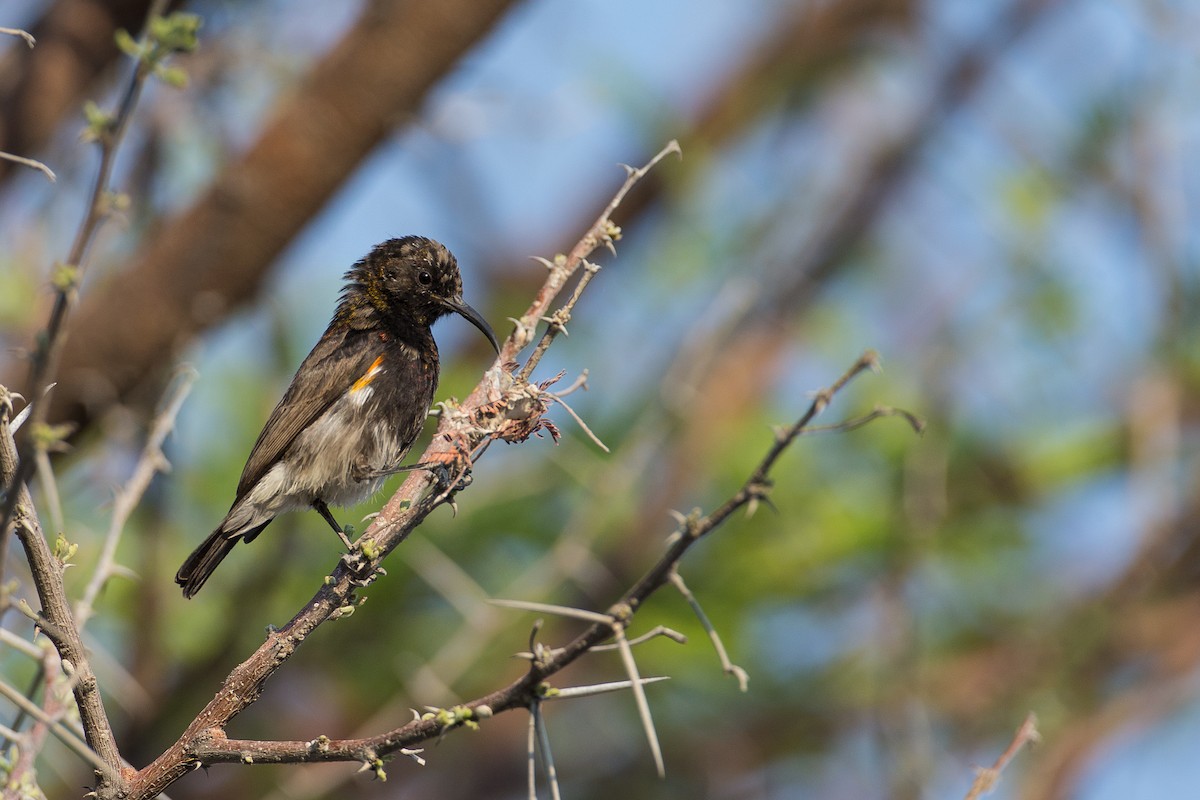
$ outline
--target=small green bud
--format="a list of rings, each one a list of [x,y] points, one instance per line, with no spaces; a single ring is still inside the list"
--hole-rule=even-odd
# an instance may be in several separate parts
[[[180,67],[160,65],[156,67],[154,71],[158,78],[169,86],[179,89],[186,88],[188,81],[188,75],[186,71]]]
[[[99,203],[99,209],[102,214],[106,215],[114,213],[123,213],[128,211],[132,206],[132,201],[130,197],[127,193],[116,191],[108,191],[101,195]]]
[[[114,41],[119,50],[126,55],[132,58],[139,59],[143,56],[143,50],[142,46],[126,29],[118,29],[114,35]]]
[[[168,52],[190,52],[195,50],[198,45],[198,32],[204,22],[199,15],[185,12],[176,12],[163,17],[158,17],[151,20],[149,28],[149,37],[159,47]]]
[[[77,288],[80,273],[77,266],[70,264],[58,262],[55,266],[51,276],[52,285],[62,294]]]
[[[64,535],[60,532],[57,536],[54,547],[53,555],[62,564],[66,566],[78,551],[78,544],[72,543],[67,540]]]
[[[48,452],[64,452],[67,448],[65,440],[73,428],[73,424],[66,424],[52,425],[43,423],[34,427],[31,432],[35,446],[40,450]]]
[[[86,142],[99,141],[103,139],[111,129],[113,124],[113,116],[99,107],[94,101],[85,101],[83,109],[86,125],[81,137]]]

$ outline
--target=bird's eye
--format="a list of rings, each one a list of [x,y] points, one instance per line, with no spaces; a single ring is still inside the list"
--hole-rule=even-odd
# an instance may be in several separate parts
[[[432,276],[430,272],[422,270],[418,275],[418,280],[421,285],[425,286],[429,286],[432,282]]]

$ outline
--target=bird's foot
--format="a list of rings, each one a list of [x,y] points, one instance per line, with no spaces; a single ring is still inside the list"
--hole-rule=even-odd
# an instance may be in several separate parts
[[[470,485],[472,480],[471,469],[473,462],[469,445],[464,437],[454,437],[449,439],[454,448],[451,452],[438,453],[420,465],[429,471],[436,482],[440,492],[451,496]]]
[[[387,574],[386,570],[381,566],[374,566],[359,554],[348,554],[342,557],[342,561],[347,567],[350,573],[350,584],[358,589],[368,586],[378,578]]]
[[[370,584],[377,578],[387,574],[386,570],[365,553],[363,549],[356,547],[342,555],[341,561],[351,573],[351,584],[356,587],[364,587]]]
[[[462,459],[456,454],[447,454],[446,456],[425,463],[422,467],[428,470],[435,481],[439,493],[445,493],[454,494],[470,485],[472,478],[470,467],[470,461]]]

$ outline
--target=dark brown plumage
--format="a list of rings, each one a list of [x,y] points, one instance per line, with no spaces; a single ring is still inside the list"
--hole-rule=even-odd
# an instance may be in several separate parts
[[[175,577],[187,598],[195,594],[238,541],[253,541],[278,513],[313,506],[344,539],[344,534],[327,507],[355,505],[378,490],[387,475],[395,471],[421,430],[438,384],[439,360],[430,325],[446,313],[460,314],[483,332],[498,352],[496,337],[484,319],[462,299],[461,281],[455,257],[442,245],[430,239],[410,236],[381,243],[346,274],[347,283],[329,326],[304,361],[258,437],[242,473],[231,509],[216,530],[187,558]]]

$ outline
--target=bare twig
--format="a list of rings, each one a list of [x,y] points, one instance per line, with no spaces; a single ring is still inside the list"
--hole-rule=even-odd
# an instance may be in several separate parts
[[[609,453],[610,449],[590,428],[583,420],[562,398],[564,393],[547,393],[553,398],[555,402],[563,407],[579,426],[584,433],[605,453]],[[573,390],[573,386],[568,388]]]
[[[536,800],[536,764],[539,747],[543,755],[552,798],[560,798],[560,793],[555,766],[544,716],[541,711],[541,705],[544,701],[587,696],[629,689],[633,685],[629,680],[609,683],[555,690],[532,700],[529,707],[530,717],[527,740],[527,773],[528,797],[532,800]],[[642,685],[667,680],[666,676],[640,679]]]
[[[192,368],[185,368],[164,403],[162,410],[153,421],[146,443],[129,479],[116,495],[110,525],[94,571],[80,599],[75,606],[75,620],[81,632],[93,614],[95,602],[106,583],[113,576],[116,551],[124,526],[157,473],[168,470],[170,466],[162,452],[162,447],[175,422],[177,416],[198,375]]]
[[[644,415],[627,438],[618,459],[608,461],[601,477],[594,479],[590,502],[576,507],[562,526],[563,533],[544,554],[514,576],[498,595],[509,596],[524,593],[533,596],[543,595],[565,577],[590,575],[603,568],[587,546],[602,530],[596,510],[617,497],[624,496],[649,466],[652,454],[663,437],[662,428],[649,423]],[[411,696],[448,696],[453,692],[449,689],[505,627],[504,622],[508,617],[490,604],[480,603],[470,610],[466,625],[461,626],[442,642],[437,652],[406,678],[407,690],[398,690],[392,700],[358,725],[353,736],[368,736],[386,727],[407,705]],[[349,771],[324,770],[302,765],[290,772],[281,786],[269,796],[269,800],[300,800],[336,793],[338,785],[350,779]],[[407,546],[396,552],[411,563]]]
[[[659,625],[649,631],[627,641],[630,646],[635,646],[660,637],[666,638],[680,644],[687,644],[687,638],[684,634],[664,626]],[[597,645],[592,648],[592,652],[601,652],[618,649],[618,645],[614,643],[607,645]]]
[[[577,619],[598,624],[612,624],[612,616],[583,609],[530,601],[502,599],[490,599],[488,603],[498,606]]]
[[[0,34],[17,36],[23,39],[29,48],[33,48],[36,44],[35,38],[29,33],[22,29],[4,27],[0,27]]]
[[[17,155],[0,150],[0,158],[25,166],[35,169],[43,173],[52,182],[56,182],[57,179],[55,173],[44,163],[38,160]],[[4,30],[0,28],[0,33]]]
[[[552,800],[561,800],[556,768],[551,750],[549,737],[544,718],[541,712],[540,701],[534,700],[529,707],[534,729],[537,734],[539,746],[546,769],[547,779],[550,788]]]
[[[533,708],[531,704],[527,738],[527,784],[529,800],[537,800],[537,783],[536,778],[538,718],[533,712]]]
[[[923,433],[925,428],[925,421],[916,415],[906,410],[887,406],[878,406],[870,412],[835,424],[820,426],[812,426],[804,431],[805,435],[829,432],[837,432],[842,433],[856,430],[880,418],[896,416],[902,417],[917,434]]]
[[[1030,712],[1018,729],[1010,744],[990,768],[977,768],[976,777],[966,796],[966,800],[975,800],[992,791],[998,783],[1001,773],[1025,744],[1032,744],[1037,742],[1041,739],[1037,729],[1037,720],[1035,714]]]
[[[749,674],[744,669],[731,661],[719,635],[693,594],[687,586],[677,569],[671,572],[669,579],[672,584],[683,596],[689,604],[700,623],[707,633],[718,655],[724,672],[734,676],[737,680],[741,691],[745,693],[748,689]]]
[[[517,345],[510,358],[531,341],[537,321],[544,317],[550,301],[582,264],[589,266],[572,298],[564,308],[567,318],[580,293],[599,269],[585,260],[601,244],[611,247],[621,230],[611,222],[611,217],[632,187],[666,156],[672,153],[683,155],[677,141],[672,140],[643,167],[636,169],[626,166],[627,178],[601,214],[567,256],[556,258],[553,263],[543,260],[550,270],[550,275],[534,304],[517,322],[517,331],[511,339]],[[527,380],[551,342],[565,327],[566,319],[559,319],[559,324],[550,326],[539,345],[523,367],[518,377]],[[506,358],[506,352],[501,352],[501,362]]]
[[[589,283],[600,270],[599,265],[592,263],[582,256],[580,260],[583,268],[583,273],[576,285],[571,296],[566,303],[551,315],[541,318],[548,323],[545,332],[519,374],[520,379],[527,380],[550,346],[558,335],[567,335],[567,325],[574,307]],[[609,244],[619,235],[619,230],[609,221],[603,231],[604,241]],[[556,259],[550,267],[553,270],[567,264],[565,260]],[[636,179],[631,175],[630,180]]]
[[[59,533],[65,531],[65,518],[63,513],[60,495],[47,448],[40,447],[35,449],[36,469],[45,504],[48,510],[52,532]]]
[[[665,778],[665,765],[660,744],[649,707],[642,680],[629,641],[625,636],[623,624],[613,624],[613,631],[623,665],[629,677],[640,719],[650,747],[657,773],[660,778]]]
[[[569,395],[580,389],[587,391],[588,388],[587,383],[589,371],[584,368],[574,381],[565,388],[555,393],[555,396],[559,398]]]
[[[632,688],[633,682],[627,680],[556,689],[541,699],[546,701],[577,698],[622,691]],[[653,676],[640,678],[636,682],[643,686],[669,680],[669,676]],[[631,640],[628,642],[632,645],[635,641]]]
[[[36,660],[42,658],[42,651],[34,644],[28,640],[15,634],[6,628],[0,628],[0,643]]]

